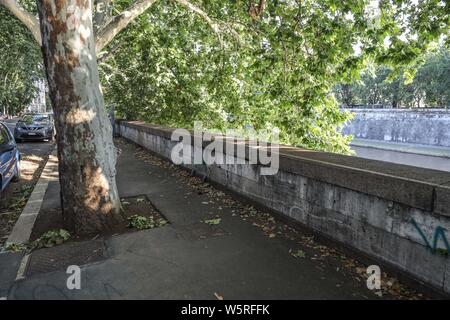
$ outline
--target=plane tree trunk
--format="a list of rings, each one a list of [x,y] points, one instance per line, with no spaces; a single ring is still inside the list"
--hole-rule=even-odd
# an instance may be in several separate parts
[[[112,40],[119,33],[138,17],[154,4],[157,0],[136,0],[126,9],[112,17],[111,13],[111,0],[95,0],[97,6],[95,19],[96,27],[93,27],[92,0],[37,0],[39,19],[23,8],[17,0],[0,0],[0,6],[4,7],[28,28],[42,49],[49,88],[49,93],[54,111],[59,163],[59,176],[61,187],[61,196],[64,219],[68,228],[80,234],[89,234],[109,231],[119,222],[123,221],[121,214],[121,206],[115,180],[116,151],[112,139],[112,129],[107,117],[99,80],[97,57],[104,58],[111,53],[104,49]],[[203,10],[186,0],[173,0],[203,18],[211,27],[220,40],[218,25]]]
[[[117,190],[115,178],[116,151],[112,139],[112,129],[108,120],[100,87],[92,20],[91,0],[37,0],[42,38],[42,49],[51,99],[54,112],[59,163],[59,176],[64,220],[69,229],[75,230],[80,234],[89,234],[109,231],[122,220],[120,199]]]

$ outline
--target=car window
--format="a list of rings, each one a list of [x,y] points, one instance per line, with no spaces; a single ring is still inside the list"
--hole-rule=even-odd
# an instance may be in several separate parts
[[[26,123],[32,123],[33,121],[33,116],[31,115],[26,115],[22,117],[21,121],[25,122]]]
[[[3,125],[0,125],[0,145],[2,145],[7,144],[10,140],[9,135]]]
[[[36,114],[34,115],[24,115],[22,119],[22,122],[24,122],[28,124],[30,124],[34,122],[49,122],[50,120],[50,119],[49,115],[43,114]]]
[[[49,117],[46,115],[37,115],[33,117],[33,121],[38,122],[40,122],[49,121]]]

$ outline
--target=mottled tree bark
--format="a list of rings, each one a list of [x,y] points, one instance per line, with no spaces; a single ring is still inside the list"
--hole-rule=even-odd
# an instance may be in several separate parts
[[[116,151],[112,139],[112,129],[106,114],[103,97],[100,88],[92,21],[91,0],[38,0],[38,6],[42,38],[42,49],[52,103],[55,116],[63,213],[65,222],[70,229],[82,234],[98,233],[110,230],[121,218],[121,207],[115,180]]]

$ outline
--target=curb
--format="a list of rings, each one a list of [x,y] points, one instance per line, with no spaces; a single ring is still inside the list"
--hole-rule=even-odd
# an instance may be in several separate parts
[[[9,244],[13,243],[18,244],[23,244],[29,241],[33,227],[42,204],[48,185],[49,181],[56,181],[58,178],[58,160],[56,154],[56,149],[50,155],[44,168],[23,210],[15,224],[12,231],[5,244],[5,248]]]

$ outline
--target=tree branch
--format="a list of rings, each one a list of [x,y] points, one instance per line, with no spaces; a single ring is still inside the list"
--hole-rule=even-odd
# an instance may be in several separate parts
[[[97,56],[101,56],[100,52],[118,33],[128,26],[128,24],[144,12],[158,0],[137,0],[130,8],[114,17],[108,22],[104,26],[100,27],[96,35],[96,48]],[[219,25],[212,20],[208,15],[208,14],[198,7],[186,0],[173,0],[182,5],[200,16],[206,21],[216,34],[221,46],[223,46],[222,38],[221,38]]]
[[[30,13],[24,9],[21,5],[14,0],[0,0],[0,5],[3,5],[13,15],[23,23],[31,33],[36,41],[40,46],[42,45],[41,34],[38,19]]]
[[[120,48],[122,43],[121,42],[117,42],[114,46],[110,47],[108,51],[105,51],[97,53],[97,59],[99,64],[105,61],[111,56]]]
[[[128,26],[129,23],[140,15],[148,9],[157,0],[138,0],[127,10],[114,17],[105,25],[100,28],[96,35],[96,51],[98,55],[103,48],[121,31]]]
[[[265,0],[261,0],[259,1],[259,5],[255,5],[252,0],[249,0],[248,12],[250,16],[253,20],[260,18],[264,11],[265,7]]]
[[[176,2],[184,6],[195,13],[202,17],[209,25],[211,28],[216,34],[218,39],[221,46],[223,46],[222,38],[221,38],[219,25],[212,20],[208,15],[208,14],[198,7],[186,0],[173,0]]]

